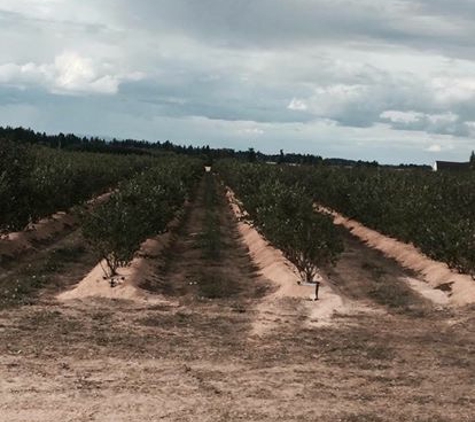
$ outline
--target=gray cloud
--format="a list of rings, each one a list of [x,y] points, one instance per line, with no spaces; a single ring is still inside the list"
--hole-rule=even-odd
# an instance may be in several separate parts
[[[473,51],[475,5],[467,0],[388,0],[383,3],[375,0],[204,0],[199,2],[192,0],[102,0],[43,0],[0,0],[0,37],[10,42],[0,52],[0,104],[3,124],[18,122],[44,130],[74,131],[107,135],[178,139],[203,139],[246,148],[252,140],[269,149],[292,146],[301,150],[368,155],[377,150],[383,155],[388,141],[400,143],[400,153],[425,159],[436,153],[457,154],[462,158],[473,145],[475,114],[475,62]],[[333,139],[334,147],[330,148],[325,140]]]
[[[472,24],[475,14],[475,8],[468,0],[435,0],[387,0],[383,3],[375,0],[334,0],[206,0],[198,2],[191,0],[141,0],[130,15],[130,2],[126,0],[113,1],[117,8],[119,21],[128,27],[164,30],[188,36],[216,46],[235,48],[291,48],[297,45],[318,46],[338,43],[347,45],[381,43],[442,52],[450,56],[473,57],[471,46],[475,30]]]

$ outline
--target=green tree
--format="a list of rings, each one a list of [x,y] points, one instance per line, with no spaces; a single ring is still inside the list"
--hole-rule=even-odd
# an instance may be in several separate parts
[[[249,148],[247,152],[247,157],[248,161],[252,163],[256,162],[257,158],[257,156],[254,148]]]

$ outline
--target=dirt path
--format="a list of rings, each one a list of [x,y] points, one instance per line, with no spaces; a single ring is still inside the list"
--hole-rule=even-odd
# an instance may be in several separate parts
[[[444,292],[430,288],[425,297],[415,289],[411,288],[410,282],[414,283],[418,281],[417,275],[412,271],[401,267],[396,261],[384,256],[381,252],[370,248],[342,227],[340,231],[344,241],[344,251],[336,266],[327,270],[326,275],[338,292],[349,299],[365,303],[372,307],[377,306],[385,308],[389,311],[403,313],[421,313],[432,310],[434,306],[441,308],[448,305],[448,297]]]
[[[245,303],[249,300],[257,299],[265,294],[267,288],[265,280],[257,276],[257,268],[250,259],[248,251],[241,241],[235,220],[224,195],[224,188],[218,184],[214,177],[207,174],[200,186],[193,204],[185,217],[174,241],[166,254],[161,270],[161,280],[154,285],[146,286],[152,291],[178,297],[184,301],[197,300],[221,299]]]
[[[418,274],[418,279],[409,279],[408,283],[412,288],[433,301],[440,303],[441,295],[430,291],[429,287],[447,293],[448,302],[456,306],[467,306],[475,304],[475,285],[473,277],[467,274],[461,274],[449,268],[447,264],[431,259],[423,253],[415,246],[384,235],[363,225],[358,221],[347,218],[333,210],[315,204],[315,210],[332,216],[336,225],[342,226],[367,245],[381,252],[385,256],[395,260],[400,265]]]
[[[305,316],[292,308],[265,337],[249,335],[267,287],[266,281],[259,278],[240,239],[236,224],[221,192],[211,196],[204,180],[189,213],[163,260],[160,273],[146,288],[169,297],[169,303],[151,305],[140,301],[100,300],[57,302],[52,294],[44,294],[36,304],[0,310],[0,422],[55,421],[270,421],[377,422],[384,421],[455,422],[472,421],[475,413],[475,330],[474,308],[439,309],[418,296],[396,307],[371,293],[391,279],[407,274],[391,261],[385,260],[350,237],[345,240],[347,251],[337,267],[329,275],[346,297],[379,310],[377,314],[366,312],[336,315],[331,326],[313,327],[305,324]],[[54,275],[69,284],[70,274],[65,270]]]

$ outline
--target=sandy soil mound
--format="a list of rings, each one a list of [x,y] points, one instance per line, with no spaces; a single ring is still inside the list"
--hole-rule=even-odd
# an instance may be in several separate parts
[[[446,305],[450,304],[450,297],[446,293],[441,290],[433,288],[427,283],[416,278],[410,277],[404,277],[400,279],[409,285],[412,289],[416,291],[425,298],[429,300],[433,303],[439,305]]]
[[[171,240],[171,232],[167,233],[145,241],[136,256],[132,261],[129,266],[118,268],[118,275],[111,279],[105,276],[104,270],[106,267],[105,261],[102,261],[95,266],[86,277],[79,282],[72,290],[60,294],[56,297],[61,301],[83,299],[93,297],[97,297],[111,299],[136,300],[144,300],[150,302],[162,302],[163,298],[158,295],[152,295],[139,287],[147,280],[153,278],[157,270],[158,257],[165,247],[166,248]]]
[[[169,246],[173,238],[175,229],[180,225],[180,216],[176,216],[167,226],[166,232],[153,238],[148,239],[143,242],[136,256],[128,266],[119,268],[117,272],[119,274],[112,279],[105,277],[105,271],[106,265],[105,261],[99,262],[72,290],[61,293],[56,298],[61,301],[78,300],[94,297],[112,299],[134,300],[145,301],[155,303],[169,302],[163,296],[149,293],[145,290],[140,288],[145,282],[154,278],[158,272],[159,258],[163,250]],[[184,206],[188,207],[189,203],[185,202]]]
[[[13,258],[23,253],[33,249],[35,243],[49,241],[63,232],[77,225],[77,218],[70,212],[58,212],[51,216],[43,219],[38,222],[30,225],[24,230],[20,232],[13,232],[0,237],[0,257],[3,256]],[[104,202],[110,197],[111,193],[108,192],[87,202],[87,207],[92,208]]]
[[[414,246],[383,235],[380,233],[366,227],[357,221],[349,219],[334,211],[323,207],[315,207],[320,212],[331,214],[334,218],[335,224],[344,226],[354,235],[365,242],[369,246],[383,252],[385,256],[394,259],[404,267],[417,272],[422,275],[423,279],[432,287],[441,291],[443,290],[448,292],[451,304],[459,306],[475,303],[475,282],[471,276],[457,273],[449,268],[447,264],[430,259]],[[409,285],[426,297],[428,297],[428,292],[426,288],[419,283],[409,280]],[[435,293],[431,295],[434,301],[444,301],[439,293]]]
[[[261,316],[256,322],[254,329],[254,334],[262,334],[274,324],[282,315],[289,306],[283,306],[282,302],[290,303],[294,299],[294,304],[298,309],[293,311],[304,312],[312,320],[322,323],[329,320],[335,311],[341,312],[348,310],[341,297],[333,291],[328,281],[320,277],[321,283],[318,301],[314,301],[315,295],[315,286],[299,284],[300,278],[294,265],[286,259],[281,251],[275,248],[250,224],[242,220],[248,215],[233,192],[228,187],[227,197],[231,207],[239,222],[238,228],[254,262],[259,267],[261,275],[273,283],[275,287],[275,291],[264,299],[258,309]]]
[[[67,229],[73,227],[76,223],[76,219],[71,215],[64,212],[58,212],[52,216],[41,220],[37,223],[29,225],[24,231],[10,233],[4,236],[0,240],[0,256],[5,256],[13,258],[25,252],[34,248],[33,244],[36,242],[43,242],[51,239]]]

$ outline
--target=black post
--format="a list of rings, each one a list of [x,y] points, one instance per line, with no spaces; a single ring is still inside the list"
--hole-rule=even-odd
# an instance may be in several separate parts
[[[320,283],[321,282],[317,281],[315,283],[315,301],[319,299],[319,291]]]

